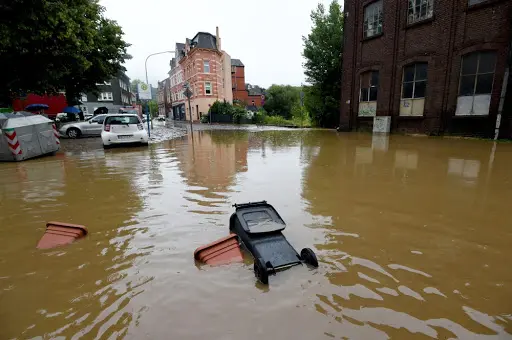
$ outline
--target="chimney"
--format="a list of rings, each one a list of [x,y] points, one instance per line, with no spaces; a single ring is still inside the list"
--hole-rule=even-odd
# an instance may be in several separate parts
[[[216,46],[219,51],[221,51],[221,39],[219,33],[219,28],[217,25],[216,30],[216,45],[218,46]]]

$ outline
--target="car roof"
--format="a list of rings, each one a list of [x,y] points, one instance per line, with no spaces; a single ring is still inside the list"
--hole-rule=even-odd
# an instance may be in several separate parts
[[[138,115],[137,114],[121,113],[117,113],[115,114],[107,114],[108,117],[117,116],[125,117],[127,116],[131,116],[138,117]]]

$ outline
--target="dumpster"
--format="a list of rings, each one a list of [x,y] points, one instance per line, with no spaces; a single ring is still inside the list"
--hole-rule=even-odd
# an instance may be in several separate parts
[[[0,139],[0,161],[20,161],[35,157],[54,153],[59,150],[60,146],[59,136],[53,121],[41,115],[35,115],[25,112],[18,112],[14,113],[0,113],[0,128],[3,136]]]

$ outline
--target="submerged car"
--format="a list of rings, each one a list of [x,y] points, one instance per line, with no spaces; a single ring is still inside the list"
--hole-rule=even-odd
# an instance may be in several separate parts
[[[147,132],[144,128],[143,122],[141,120],[136,114],[108,114],[103,123],[103,128],[101,135],[104,149],[114,145],[131,144],[148,145],[149,136]]]
[[[64,136],[71,138],[78,138],[84,136],[100,136],[103,128],[103,124],[104,120],[107,115],[104,114],[93,117],[85,121],[81,122],[76,122],[63,125],[59,129],[59,133]]]

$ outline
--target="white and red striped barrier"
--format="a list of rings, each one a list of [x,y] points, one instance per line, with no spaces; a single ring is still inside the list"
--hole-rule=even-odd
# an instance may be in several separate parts
[[[59,134],[59,132],[58,132],[55,124],[52,124],[53,132],[56,140],[56,144],[59,145],[60,145]]]
[[[15,156],[23,154],[22,153],[21,147],[20,145],[17,136],[16,131],[13,129],[4,129],[4,131],[8,144],[10,150]]]

